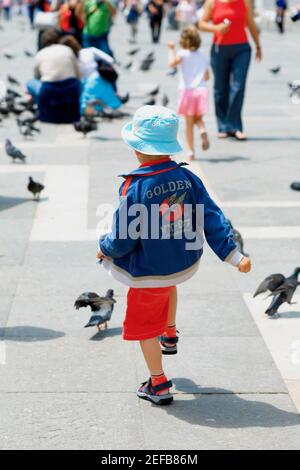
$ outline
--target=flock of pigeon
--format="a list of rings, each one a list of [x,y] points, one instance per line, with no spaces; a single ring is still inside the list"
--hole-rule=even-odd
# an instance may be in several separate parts
[[[25,138],[32,138],[42,131],[35,125],[39,121],[37,108],[33,101],[12,87],[21,87],[21,83],[13,75],[8,75],[4,93],[0,88],[0,121],[13,114],[20,133]],[[286,277],[282,274],[273,274],[264,279],[255,292],[254,297],[267,292],[273,299],[265,312],[269,317],[278,318],[278,308],[285,303],[291,304],[295,291],[300,284],[298,280],[300,269],[298,266],[290,277]],[[107,323],[111,318],[115,302],[113,289],[109,289],[103,298],[94,292],[85,292],[79,296],[74,305],[76,309],[90,306],[92,314],[85,327],[97,327],[99,331],[107,328]],[[88,105],[84,114],[79,122],[74,123],[74,129],[78,132],[82,133],[84,137],[89,133],[98,129],[98,120],[106,120],[110,121],[128,116],[125,112],[109,108],[100,100],[95,100]],[[124,65],[118,64],[125,70],[139,70],[146,72],[150,70],[155,60],[154,52],[150,52],[138,62],[135,58],[141,49],[135,48],[128,52],[131,61]],[[26,163],[26,155],[8,139],[5,139],[5,150],[8,157],[14,162]],[[27,188],[33,195],[33,199],[38,201],[44,188],[42,184],[36,181],[30,176]],[[300,80],[288,83],[292,100],[300,102]],[[231,226],[234,239],[241,253],[247,256],[244,250],[244,243],[241,233],[228,221]],[[160,92],[160,87],[158,86],[146,94],[145,105],[155,105]],[[169,97],[164,93],[161,98],[162,106],[169,106]],[[281,70],[281,66],[270,69],[271,73],[277,75]],[[14,55],[8,52],[3,55],[9,60],[13,59]],[[25,56],[30,58],[34,56],[30,51],[24,50]],[[177,69],[173,69],[166,75],[171,76],[176,74]],[[125,102],[129,99],[128,93]]]

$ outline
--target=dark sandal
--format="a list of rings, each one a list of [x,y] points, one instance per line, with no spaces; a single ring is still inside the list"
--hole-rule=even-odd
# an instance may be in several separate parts
[[[160,406],[165,406],[171,404],[173,400],[173,396],[170,392],[164,395],[158,394],[163,390],[168,390],[173,386],[172,381],[167,381],[153,387],[152,383],[151,378],[146,382],[142,383],[137,392],[137,396],[142,399],[149,401],[154,404]]]
[[[167,355],[172,355],[177,354],[177,344],[179,340],[178,336],[174,337],[160,336],[159,339],[161,347],[162,353],[162,354]]]

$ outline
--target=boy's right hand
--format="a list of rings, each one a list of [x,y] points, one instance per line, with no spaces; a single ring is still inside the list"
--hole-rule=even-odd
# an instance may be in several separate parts
[[[247,257],[244,256],[240,262],[237,267],[239,271],[243,273],[247,273],[250,272],[252,266],[251,265],[251,260]]]
[[[168,48],[172,50],[176,49],[175,48],[175,43],[171,41],[168,43]]]

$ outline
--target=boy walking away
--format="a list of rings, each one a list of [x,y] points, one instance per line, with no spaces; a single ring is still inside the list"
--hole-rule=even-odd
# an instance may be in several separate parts
[[[175,286],[191,278],[198,268],[203,251],[203,232],[209,245],[221,260],[226,261],[238,268],[240,272],[248,272],[251,268],[250,260],[239,253],[232,237],[231,229],[221,210],[210,197],[201,180],[181,163],[177,163],[170,157],[182,150],[177,138],[179,120],[176,113],[166,108],[157,106],[145,106],[137,110],[132,123],[127,124],[122,131],[123,140],[133,149],[140,165],[135,171],[123,176],[125,180],[120,187],[120,205],[115,214],[112,232],[100,238],[97,256],[116,279],[129,286],[126,315],[123,327],[123,339],[139,341],[150,375],[149,380],[143,383],[137,391],[138,397],[159,405],[168,405],[174,400],[170,390],[172,383],[166,376],[162,364],[162,354],[177,354],[176,313],[177,294]]]

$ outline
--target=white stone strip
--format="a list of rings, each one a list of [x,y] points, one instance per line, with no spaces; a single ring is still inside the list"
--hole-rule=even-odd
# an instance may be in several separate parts
[[[252,294],[247,293],[243,296],[246,304],[272,356],[274,361],[280,372],[282,377],[286,384],[291,396],[295,403],[300,413],[300,295],[295,295],[293,301],[298,304],[291,305],[285,304],[279,309],[280,318],[276,319],[269,318],[264,313],[272,298],[253,298]]]
[[[6,365],[6,344],[4,340],[0,340],[0,365]]]
[[[300,238],[300,226],[250,226],[252,227],[246,226],[241,226],[236,228],[242,233],[243,238],[248,239],[296,239]]]
[[[222,207],[227,208],[279,208],[300,207],[300,201],[224,201],[226,202],[222,202]]]
[[[87,230],[88,191],[89,185],[89,168],[85,165],[46,165],[11,164],[9,165],[0,165],[0,173],[24,173],[31,174],[34,178],[34,173],[43,173],[45,176],[39,180],[46,186],[41,196],[41,201],[37,205],[36,213],[31,232],[30,240],[35,241],[82,241],[97,240],[96,228],[93,230]]]

